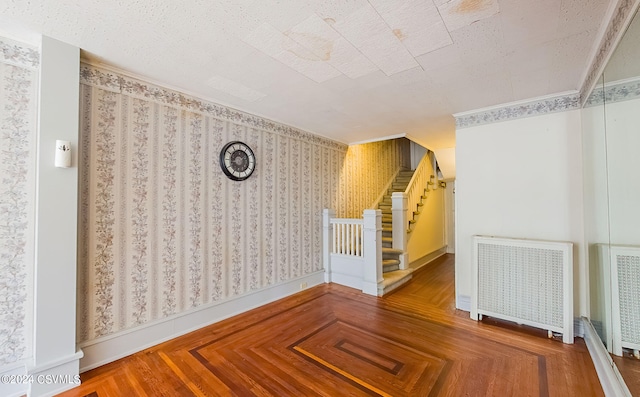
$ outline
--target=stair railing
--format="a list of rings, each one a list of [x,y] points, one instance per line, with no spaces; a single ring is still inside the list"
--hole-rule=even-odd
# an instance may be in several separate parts
[[[331,253],[361,257],[363,256],[363,231],[364,219],[331,218],[329,221],[332,226],[332,235],[331,239],[332,243],[332,248]]]
[[[416,168],[412,177],[404,192],[394,192],[392,195],[392,247],[405,252],[400,257],[400,269],[406,269],[409,267],[407,250],[407,245],[408,239],[407,235],[410,231],[410,225],[413,220],[413,214],[418,208],[418,204],[422,202],[422,198],[426,193],[428,186],[433,183],[431,180],[433,173],[433,169],[428,152],[423,157]]]
[[[334,209],[323,209],[323,262],[325,274],[325,282],[332,282],[358,289],[367,294],[378,296],[382,295],[383,290],[382,263],[382,214],[380,210],[364,210],[363,218],[359,219],[336,218]]]
[[[434,176],[433,169],[429,152],[423,156],[423,157],[415,171],[405,191],[408,201],[407,203],[409,212],[409,217],[412,218],[412,213],[417,210],[419,202],[421,204],[423,196],[424,196],[429,185],[435,183],[431,180]],[[406,228],[410,228],[408,224]]]

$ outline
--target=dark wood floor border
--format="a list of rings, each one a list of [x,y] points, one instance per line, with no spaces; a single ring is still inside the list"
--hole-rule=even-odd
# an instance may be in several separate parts
[[[404,365],[404,363],[398,361],[390,357],[388,357],[378,352],[361,345],[355,342],[344,339],[337,343],[334,347],[350,355],[368,363],[376,367],[393,375],[397,375]],[[379,356],[395,364],[393,368],[388,368],[383,365],[372,360],[344,347],[345,342],[346,343],[356,346],[360,349],[368,352],[373,355]]]
[[[382,298],[371,297],[349,288],[333,284],[323,284],[218,322],[83,374],[81,386],[61,394],[66,397],[142,396],[155,397],[238,395],[283,396],[341,395],[366,396],[530,396],[556,396],[605,397],[583,342],[579,340],[573,345],[547,340],[546,335],[530,328],[497,321],[474,322],[454,307],[454,256],[448,255],[415,273],[411,282]]]
[[[368,302],[362,299],[357,299],[342,293],[329,290],[321,294],[312,296],[297,304],[257,320],[241,328],[217,337],[211,341],[190,349],[189,353],[211,372],[226,384],[241,388],[210,364],[199,352],[199,350],[230,337],[237,333],[245,331],[264,322],[296,309],[313,301],[329,296],[349,300],[358,304],[372,307],[376,309],[389,312],[395,315],[429,323],[451,330],[457,330],[454,326],[440,322],[425,316],[410,314],[384,306]],[[537,353],[521,347],[511,345],[495,340],[476,335],[469,335],[470,338],[477,339],[479,343],[487,340],[510,349],[518,350],[534,356],[538,359],[538,373],[540,397],[549,397],[549,389],[545,357]],[[330,369],[296,350],[294,347],[339,321],[358,329],[365,331],[371,335],[378,335],[375,331],[361,325],[351,324],[347,321],[336,319],[324,325],[287,347],[296,354],[317,365],[330,371]],[[388,339],[401,346],[407,347],[419,352],[431,355],[447,362],[447,375],[451,364],[447,360],[433,351],[426,352],[414,345],[385,336]],[[331,369],[332,373],[337,374],[352,385],[374,392]],[[442,376],[446,374],[441,373],[435,385],[444,383]]]

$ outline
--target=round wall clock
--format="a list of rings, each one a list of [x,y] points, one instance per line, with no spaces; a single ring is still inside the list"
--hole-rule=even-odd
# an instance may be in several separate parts
[[[246,179],[254,172],[256,165],[256,161],[254,153],[249,146],[242,142],[238,141],[234,141],[226,144],[222,149],[220,153],[220,165],[224,173],[231,179],[237,181],[241,181]]]

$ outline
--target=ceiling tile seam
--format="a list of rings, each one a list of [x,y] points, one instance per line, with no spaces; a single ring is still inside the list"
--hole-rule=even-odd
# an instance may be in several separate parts
[[[100,64],[81,59],[80,68],[80,83],[117,93],[127,93],[132,96],[142,99],[151,100],[164,105],[170,105],[171,103],[159,99],[155,96],[132,93],[127,91],[126,87],[135,85],[149,89],[149,86],[165,92],[165,97],[183,97],[189,100],[191,104],[197,105],[198,109],[178,103],[179,107],[197,113],[241,124],[291,138],[298,138],[305,135],[312,140],[318,141],[320,145],[333,149],[346,151],[348,143],[277,120],[213,100],[180,88],[157,82],[152,79],[129,72],[110,65]],[[91,79],[92,70],[112,76],[107,78],[101,78]],[[207,110],[207,106],[215,110],[217,114]],[[118,85],[119,89],[112,87],[113,82]]]
[[[283,62],[283,61],[257,47],[251,43],[242,38],[238,38],[244,43],[281,64],[315,83],[319,84],[325,81],[331,80],[334,77],[321,81],[317,81],[312,78],[304,73]],[[287,35],[276,28],[272,25],[265,22],[266,25],[272,28],[283,36],[310,52],[313,56],[317,58],[316,60],[324,63],[324,61],[319,57],[311,50],[305,46],[294,40]],[[324,65],[329,67],[333,70],[340,75],[344,75],[343,73],[328,63]],[[283,48],[283,51],[279,53],[286,51],[290,51]]]
[[[285,63],[271,55],[266,53],[255,47],[254,48],[277,62],[282,65],[299,74],[305,78],[313,82],[314,83],[319,84],[325,81],[331,80],[332,78],[319,82],[308,76],[300,71]],[[343,73],[329,65],[328,65],[341,75],[343,75]],[[325,62],[319,59],[318,60],[318,61],[323,62]]]
[[[544,97],[523,102],[514,103],[487,109],[454,114],[456,129],[461,129],[475,126],[536,116],[564,111],[577,110],[581,108],[580,93],[576,91],[573,92]]]
[[[331,29],[337,34],[341,37],[347,42],[359,53],[370,62],[380,71],[384,73],[380,67],[379,65],[378,65],[374,62],[365,54],[352,42],[347,38],[345,37],[330,24],[327,22],[325,20],[322,16],[316,13],[315,13],[318,17],[324,21],[329,27]],[[363,77],[367,75],[364,75],[360,77]],[[345,75],[345,76],[349,78],[349,77]]]
[[[336,33],[342,37],[348,42],[357,50],[383,73],[388,77],[392,76],[387,73],[379,65],[365,54],[350,40],[344,36],[331,25],[327,23]],[[382,20],[389,29],[389,31],[395,38],[395,39],[399,41],[395,36],[386,21],[382,18],[377,10],[371,4],[368,0],[366,1],[369,5]],[[418,66],[424,71],[423,67],[400,41],[400,43],[402,46],[407,52]],[[410,70],[409,68],[405,70]],[[396,73],[401,73],[400,71]]]
[[[441,21],[442,21],[448,36],[451,41],[452,44],[448,44],[452,45],[456,44],[456,42],[453,37],[452,38],[451,32],[444,21],[442,14],[439,7],[434,3],[435,9],[439,16]],[[439,50],[437,49],[427,53],[424,54],[426,54]],[[440,48],[444,48],[448,46],[448,45],[446,46]]]
[[[451,44],[447,45],[446,45],[435,50],[429,52],[424,54],[428,54],[434,51],[436,51],[442,48],[448,47],[450,45],[454,45],[457,43],[456,42],[451,34],[451,32],[446,25],[443,18],[439,8],[436,5],[436,10],[439,16],[442,21],[446,31],[447,31],[447,35],[448,35],[451,42]]]
[[[389,31],[393,33],[393,29],[389,24],[386,19],[382,16],[376,7],[368,0],[367,1],[367,2],[387,27],[388,27]],[[425,70],[422,66],[417,60],[416,58],[401,40],[394,34],[394,35],[399,43],[409,54],[414,60],[420,69],[424,72]],[[384,74],[388,77],[390,77],[390,75]],[[420,54],[423,55],[425,54]],[[407,69],[410,70],[412,69]]]

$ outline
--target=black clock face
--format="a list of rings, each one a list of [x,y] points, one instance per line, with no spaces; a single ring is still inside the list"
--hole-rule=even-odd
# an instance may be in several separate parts
[[[226,144],[221,151],[220,156],[220,165],[224,173],[232,180],[240,181],[248,178],[252,174],[255,169],[256,161],[254,154],[250,147],[242,142],[234,141]]]

